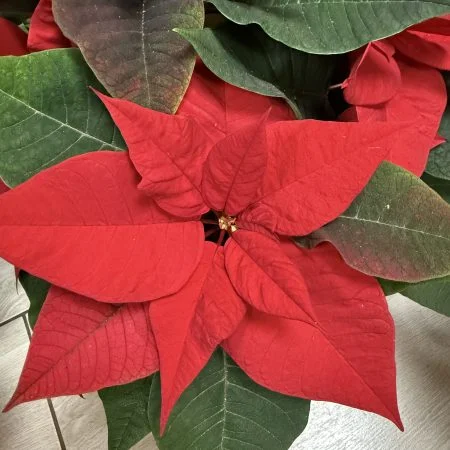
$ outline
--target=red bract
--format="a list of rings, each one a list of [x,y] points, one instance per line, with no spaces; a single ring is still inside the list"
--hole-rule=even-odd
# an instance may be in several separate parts
[[[152,330],[146,314],[145,303],[114,305],[94,301],[57,287],[52,287],[43,306],[30,347],[25,365],[27,369],[22,375],[19,387],[6,407],[5,411],[20,403],[35,399],[37,394],[41,397],[52,396],[56,391],[60,395],[92,391],[108,386],[127,383],[155,372],[159,366]]]
[[[343,83],[345,100],[354,106],[341,116],[342,120],[373,121],[394,121],[412,120],[416,122],[416,127],[411,127],[410,134],[401,146],[394,150],[388,159],[392,162],[404,167],[419,176],[423,173],[430,150],[437,145],[436,135],[447,101],[447,94],[444,80],[437,69],[450,70],[450,18],[448,16],[430,20],[410,28],[399,34],[387,39],[371,43],[365,49],[354,52],[351,56],[352,66],[350,77]]]
[[[28,37],[28,48],[30,52],[59,48],[71,47],[71,42],[64,35],[54,19],[52,8],[52,0],[40,0],[31,18],[30,27]]]
[[[251,377],[270,389],[313,399],[336,401],[378,413],[401,425],[396,403],[393,325],[381,290],[374,280],[347,267],[328,245],[307,252],[284,242],[286,236],[308,234],[341,214],[361,191],[381,161],[403,139],[409,128],[397,123],[345,123],[275,120],[289,115],[278,102],[228,86],[214,78],[200,83],[207,73],[202,67],[177,117],[163,114],[120,100],[100,95],[126,139],[130,153],[97,152],[75,157],[41,173],[0,198],[0,230],[7,239],[0,242],[0,254],[17,265],[73,292],[61,291],[68,299],[67,316],[64,302],[56,304],[51,295],[35,328],[31,349],[17,389],[8,407],[32,399],[85,391],[145,376],[157,369],[153,356],[158,352],[162,384],[162,431],[177,399],[205,365],[215,348],[222,343]],[[121,306],[98,303],[92,314],[112,314],[119,308],[129,308],[135,315],[129,321],[142,324],[138,329],[124,325],[125,337],[107,343],[110,353],[127,354],[129,359],[120,361],[121,375],[111,371],[99,347],[86,346],[84,356],[91,364],[67,374],[66,354],[79,347],[72,334],[59,333],[58,345],[62,351],[53,356],[49,328],[64,329],[48,311],[55,307],[64,321],[94,300],[79,297],[81,293],[101,302],[118,302]],[[87,320],[73,323],[77,328],[98,327]],[[244,94],[249,101],[244,110],[237,108]],[[204,239],[219,234],[216,244]],[[80,378],[79,383],[66,383],[69,377]],[[48,377],[58,377],[57,381],[47,384]],[[210,228],[204,235],[202,224]],[[105,369],[103,377],[95,375]],[[209,90],[214,83],[219,89]]]

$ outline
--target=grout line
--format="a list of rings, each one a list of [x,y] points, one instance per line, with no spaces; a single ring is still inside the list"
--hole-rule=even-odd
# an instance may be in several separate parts
[[[52,417],[56,431],[61,448],[61,450],[66,450],[66,447],[63,438],[61,430],[59,425],[54,407],[52,402],[51,399],[47,399],[48,404]]]
[[[8,324],[21,317],[25,317],[23,316],[27,314],[27,311],[25,311],[12,317],[0,323],[0,327]]]
[[[47,401],[52,418],[55,429],[61,449],[62,450],[66,450],[66,448],[60,427],[58,422],[56,413],[52,402],[51,399],[47,399]],[[29,338],[31,341],[31,330],[26,313],[26,312],[21,314]]]
[[[27,333],[30,341],[31,339],[31,330],[26,316],[26,312],[22,314],[22,316]]]

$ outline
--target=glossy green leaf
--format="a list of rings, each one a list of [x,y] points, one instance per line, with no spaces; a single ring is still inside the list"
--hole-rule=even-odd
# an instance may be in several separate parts
[[[232,21],[242,25],[253,23],[259,24],[267,34],[291,47],[308,52],[321,54],[342,53],[355,49],[370,41],[386,37],[397,33],[411,25],[431,17],[450,13],[450,0],[335,0],[247,0],[243,1],[225,0],[208,0],[224,15]]]
[[[386,295],[390,295],[396,293],[400,293],[405,296],[428,308],[432,309],[447,316],[450,316],[450,276],[435,279],[413,284],[392,281],[390,280],[379,280],[382,287]]]
[[[151,432],[149,420],[148,409],[150,390],[152,382],[152,377],[147,377],[128,384],[106,388],[99,391],[98,393],[103,403],[107,419],[108,433],[108,450],[127,450],[142,439]]]
[[[55,18],[65,35],[79,46],[86,60],[105,87],[115,97],[125,98],[139,104],[167,113],[175,113],[189,83],[195,62],[195,54],[190,45],[173,31],[173,28],[202,28],[204,20],[204,9],[202,0],[53,0],[53,9]]]
[[[448,140],[431,151],[427,164],[426,171],[429,174],[435,177],[450,180],[450,102],[448,102],[446,109],[441,120],[440,126],[438,131],[439,135]],[[450,72],[443,73],[447,88],[447,93],[450,93]]]
[[[333,118],[333,113],[328,101],[328,87],[338,59],[336,56],[314,55],[293,49],[271,38],[255,25],[242,27],[229,22],[215,29],[193,30],[176,30],[192,44],[204,63],[218,76],[233,85],[264,95],[284,98],[292,108],[298,118],[315,118],[322,119]]]
[[[445,200],[450,204],[450,180],[438,178],[436,178],[426,173],[424,173],[421,178],[422,180],[436,192]]]
[[[30,325],[33,329],[36,322],[41,309],[47,296],[49,289],[51,285],[47,282],[28,273],[24,271],[20,271],[19,276],[19,280],[27,295],[29,299],[30,303],[30,307],[28,313],[28,317]]]
[[[335,245],[349,265],[367,274],[399,281],[415,282],[450,275],[450,205],[418,178],[408,171],[388,162],[383,162],[364,190],[344,213],[335,220],[314,233],[312,237],[314,241],[330,241]]]
[[[89,88],[90,85],[100,90],[100,85],[93,74],[85,63],[78,49],[63,49],[40,52],[20,57],[0,57],[0,143],[0,177],[10,186],[14,186],[26,180],[38,172],[77,154],[106,149],[117,150],[125,148],[123,140],[103,104]]]
[[[257,449],[262,450],[287,450],[293,442],[306,426],[309,413],[309,401],[279,394],[261,387],[248,378],[236,364],[221,350],[217,350],[205,368],[183,394],[173,410],[164,435],[159,438],[160,385],[159,376],[155,376],[150,395],[150,418],[153,432],[159,448],[165,450],[208,449],[239,450]]]

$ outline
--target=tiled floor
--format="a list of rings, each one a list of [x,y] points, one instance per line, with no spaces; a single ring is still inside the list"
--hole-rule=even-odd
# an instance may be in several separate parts
[[[426,309],[397,294],[389,299],[389,306],[396,324],[396,356],[398,372],[399,405],[406,431],[402,433],[388,421],[375,415],[327,402],[313,402],[309,422],[304,432],[292,446],[290,450],[450,450],[450,319]],[[0,414],[0,450],[107,450],[106,418],[98,394],[87,394],[84,399],[77,397],[61,397],[48,401],[38,401],[18,406],[6,414]],[[20,285],[16,286],[13,268],[0,259],[0,409],[4,406],[14,390],[24,361],[29,343],[29,329],[25,318],[29,303]],[[134,446],[134,450],[157,450],[153,437],[149,436]]]
[[[0,450],[56,450],[60,449],[77,450],[107,450],[107,435],[106,418],[99,397],[95,394],[85,394],[84,399],[74,396],[56,398],[50,401],[43,400],[20,405],[5,414],[0,414]],[[15,389],[28,349],[30,330],[28,326],[26,313],[29,307],[29,302],[20,284],[16,285],[13,267],[0,259],[0,410],[5,405]],[[134,446],[133,450],[155,450],[156,446],[152,437],[149,436]]]

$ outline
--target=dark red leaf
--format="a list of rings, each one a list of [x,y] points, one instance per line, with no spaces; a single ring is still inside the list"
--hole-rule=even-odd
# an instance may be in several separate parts
[[[7,411],[18,404],[42,398],[84,393],[115,385],[124,384],[146,376],[158,370],[158,355],[145,304],[126,304],[119,306],[97,302],[57,287],[52,287],[41,311],[32,336],[30,347],[16,391],[3,411]]]
[[[265,127],[267,117],[267,113],[263,119],[228,136],[216,143],[214,147],[209,154],[204,167],[202,185],[203,196],[210,208],[219,211],[224,211],[227,215],[235,216],[247,207],[255,198],[258,188],[261,184],[266,170],[267,160],[267,147]]]
[[[9,238],[0,240],[0,254],[14,265],[51,283],[100,301],[115,302],[143,301],[155,299],[178,291],[190,277],[202,256],[204,236],[203,228],[200,222],[181,221],[160,210],[151,198],[145,195],[137,189],[138,175],[132,166],[127,153],[104,152],[80,155],[42,172],[16,188],[0,196],[0,234]]]
[[[162,391],[161,434],[165,427],[172,408],[185,388],[192,382],[208,361],[216,347],[235,330],[245,313],[244,304],[231,285],[224,268],[223,248],[207,242],[202,260],[188,283],[177,293],[171,296],[150,303],[150,316],[160,359]]]
[[[28,53],[26,44],[27,40],[27,34],[15,24],[4,18],[0,17],[0,56],[6,56],[10,55],[15,56],[20,56],[24,55]]]
[[[347,208],[364,187],[380,163],[392,149],[402,145],[403,139],[409,128],[404,124],[363,123],[359,124],[328,122],[304,120],[280,122],[267,126],[268,160],[266,174],[258,193],[258,200],[242,213],[242,220],[264,226],[274,232],[287,235],[306,235],[334,219]]]
[[[31,18],[28,39],[28,48],[30,52],[46,50],[57,48],[62,48],[71,47],[71,42],[65,37],[54,19],[52,8],[52,0],[40,0]]]
[[[0,178],[0,194],[1,194],[10,190],[10,189]]]
[[[230,355],[253,380],[269,389],[295,396],[316,400],[336,402],[380,414],[391,420],[403,430],[398,410],[396,394],[394,348],[394,325],[383,294],[376,280],[349,268],[342,260],[335,249],[327,244],[312,250],[300,250],[290,243],[284,245],[285,251],[303,274],[307,283],[317,322],[311,323],[299,320],[291,320],[263,313],[252,308],[231,337],[224,342],[224,347]]]

